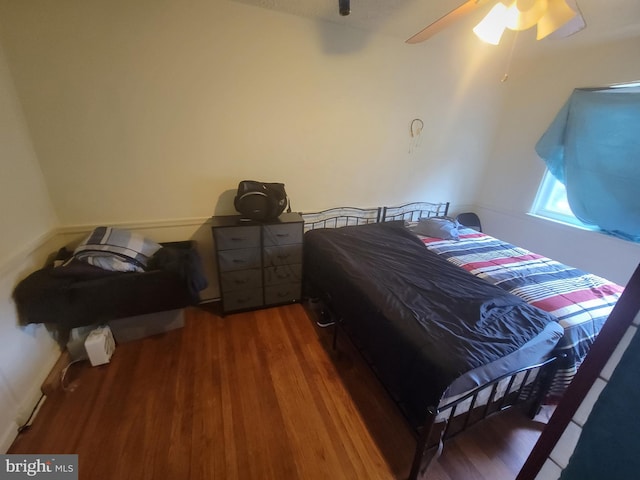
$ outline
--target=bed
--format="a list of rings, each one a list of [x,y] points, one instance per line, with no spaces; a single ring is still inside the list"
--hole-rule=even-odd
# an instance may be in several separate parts
[[[540,308],[531,298],[513,293],[508,281],[486,277],[487,269],[476,268],[477,261],[464,262],[466,254],[455,256],[455,246],[470,246],[475,240],[488,245],[497,240],[473,230],[462,230],[463,239],[448,244],[432,237],[419,236],[411,231],[411,226],[425,217],[447,216],[448,204],[420,203],[370,209],[341,208],[305,215],[305,279],[311,292],[323,300],[360,350],[419,436],[410,476],[413,480],[426,471],[429,461],[441,448],[444,440],[489,415],[514,404],[529,402],[534,413],[552,384],[558,395],[600,326],[600,320],[567,320],[563,326],[557,316]],[[616,286],[607,285],[611,307],[615,302]],[[562,357],[560,382],[556,373],[557,357]],[[481,258],[484,254],[481,248],[473,253]],[[604,306],[599,313],[604,323]],[[502,265],[497,255],[493,262]],[[521,264],[514,271],[524,270]]]

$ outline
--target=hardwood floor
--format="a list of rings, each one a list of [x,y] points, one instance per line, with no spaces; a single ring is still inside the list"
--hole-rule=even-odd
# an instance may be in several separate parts
[[[92,368],[86,361],[72,366],[66,375],[74,391],[58,391],[46,400],[30,429],[19,435],[9,453],[78,453],[80,479],[372,479],[401,479],[407,476],[415,442],[413,436],[387,394],[344,336],[340,339],[338,352],[331,351],[331,329],[319,329],[300,304],[220,317],[207,308],[192,308],[187,311],[185,328],[118,346],[110,364]],[[430,468],[429,477],[438,480],[513,480],[543,428],[516,410],[488,419],[447,444],[443,456]]]

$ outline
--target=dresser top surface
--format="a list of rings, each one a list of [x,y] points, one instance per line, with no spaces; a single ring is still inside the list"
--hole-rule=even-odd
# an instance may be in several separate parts
[[[250,225],[254,226],[271,225],[294,223],[302,223],[303,219],[299,213],[291,212],[285,212],[275,219],[268,221],[257,221],[245,218],[241,215],[212,216],[212,227],[226,227]]]

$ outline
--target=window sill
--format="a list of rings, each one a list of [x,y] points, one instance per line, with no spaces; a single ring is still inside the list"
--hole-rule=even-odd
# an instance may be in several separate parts
[[[561,226],[580,231],[588,232],[599,235],[603,237],[617,240],[625,243],[629,243],[637,245],[640,244],[640,242],[636,242],[631,239],[611,234],[596,227],[591,227],[587,225],[579,225],[558,219],[530,212],[529,211],[526,215],[540,220],[553,223]]]
[[[599,233],[603,233],[597,228],[579,224],[568,221],[563,220],[559,218],[554,218],[554,217],[532,212],[528,212],[527,215],[539,219],[574,228],[579,230],[588,231]]]

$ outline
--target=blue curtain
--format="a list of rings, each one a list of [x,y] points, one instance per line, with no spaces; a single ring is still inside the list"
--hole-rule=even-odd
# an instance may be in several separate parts
[[[574,92],[536,145],[536,152],[545,162],[550,172],[566,186],[568,201],[574,215],[584,223],[596,226],[610,234],[634,241],[640,241],[640,92],[626,92],[622,89],[592,90],[578,90]]]

